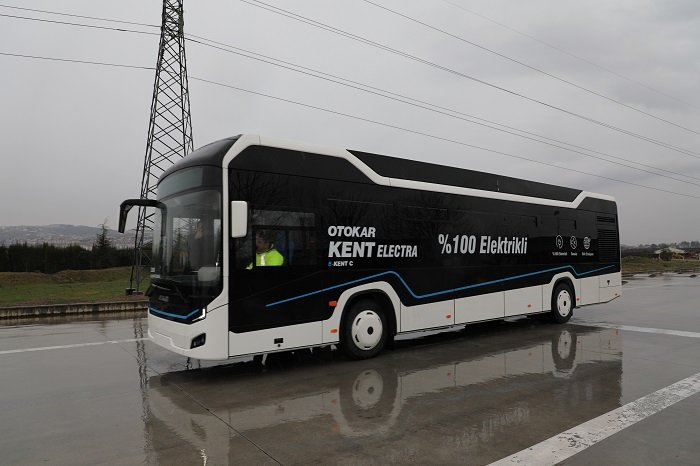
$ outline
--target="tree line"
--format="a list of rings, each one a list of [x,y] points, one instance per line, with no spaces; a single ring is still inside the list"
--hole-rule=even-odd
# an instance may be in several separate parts
[[[46,243],[34,245],[30,245],[26,243],[17,243],[9,245],[0,244],[0,272],[38,272],[50,274],[69,269],[75,270],[98,269],[131,265],[133,258],[133,250],[127,249],[119,249],[113,246],[107,235],[107,229],[103,226],[102,230],[97,236],[91,250],[77,245],[65,246],[57,246]]]

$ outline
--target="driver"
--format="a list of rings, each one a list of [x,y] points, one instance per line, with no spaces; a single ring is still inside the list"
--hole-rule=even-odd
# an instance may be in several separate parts
[[[284,263],[284,256],[278,251],[274,247],[272,240],[272,232],[265,230],[259,230],[256,234],[255,245],[256,243],[256,251],[255,266],[282,266]],[[253,264],[250,264],[248,268],[251,269]]]

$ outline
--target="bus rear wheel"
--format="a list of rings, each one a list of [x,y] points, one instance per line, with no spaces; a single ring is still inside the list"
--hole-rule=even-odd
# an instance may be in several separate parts
[[[574,305],[574,294],[569,285],[565,283],[561,283],[556,286],[552,296],[552,303],[551,316],[552,320],[558,323],[565,323],[570,320],[573,313]]]
[[[341,333],[340,346],[342,351],[352,359],[366,359],[376,356],[385,346],[388,336],[389,328],[383,310],[374,300],[364,299],[353,304],[344,317]]]

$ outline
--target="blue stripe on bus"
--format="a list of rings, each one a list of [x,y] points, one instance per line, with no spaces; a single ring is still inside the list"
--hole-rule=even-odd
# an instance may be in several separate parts
[[[158,314],[169,317],[174,318],[185,320],[186,320],[195,315],[201,312],[201,309],[197,309],[193,311],[189,314],[184,316],[182,315],[174,314],[159,310],[149,306],[149,312],[156,314]]]
[[[614,264],[603,267],[585,272],[577,272],[573,266],[569,265],[552,268],[485,282],[460,287],[421,295],[417,295],[409,286],[400,274],[394,271],[387,271],[361,278],[297,296],[267,304],[266,307],[272,307],[281,304],[286,303],[340,288],[359,283],[368,281],[386,275],[395,275],[414,299],[422,299],[465,290],[509,281],[552,272],[570,269],[577,278],[614,267]]]

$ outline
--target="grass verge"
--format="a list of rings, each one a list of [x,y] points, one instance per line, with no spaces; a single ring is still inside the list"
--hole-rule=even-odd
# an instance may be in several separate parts
[[[627,274],[638,273],[682,272],[689,271],[700,272],[700,261],[684,261],[680,260],[662,261],[656,259],[634,256],[622,257],[622,272]]]
[[[60,304],[66,303],[123,301],[129,299],[143,299],[143,297],[127,297],[124,289],[128,287],[131,270],[130,266],[98,270],[67,270],[53,274],[0,272],[0,307],[20,306],[25,305]],[[147,287],[149,283],[144,283],[143,288]]]

